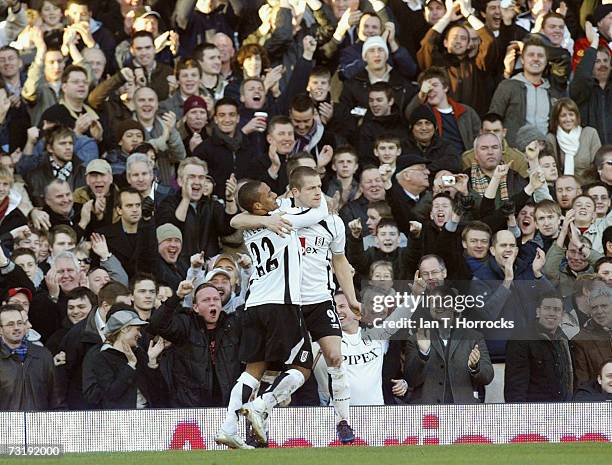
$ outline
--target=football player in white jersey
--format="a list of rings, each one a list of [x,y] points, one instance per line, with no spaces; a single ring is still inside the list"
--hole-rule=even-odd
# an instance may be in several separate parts
[[[384,357],[389,347],[389,339],[399,328],[398,322],[409,320],[415,307],[409,298],[405,303],[397,307],[385,321],[385,325],[381,327],[363,327],[359,324],[360,316],[352,311],[345,296],[341,291],[335,294],[336,307],[342,324],[342,355],[347,374],[347,379],[351,388],[351,405],[383,405],[382,373]],[[330,394],[320,388],[326,386],[327,375],[324,363],[319,362],[315,368],[315,373],[319,386],[321,396],[325,398]],[[406,381],[402,380],[391,380],[393,384],[392,390],[393,394],[402,397],[407,391],[408,385]],[[424,282],[420,278],[413,288],[413,293],[421,293],[425,288]],[[313,348],[315,355],[318,351],[316,344]]]
[[[251,277],[246,297],[240,353],[241,361],[246,362],[246,370],[241,374],[231,392],[226,419],[215,438],[216,442],[232,448],[250,448],[237,433],[238,413],[243,414],[251,423],[256,438],[263,443],[267,440],[263,424],[272,408],[287,399],[303,384],[310,373],[312,358],[309,338],[299,306],[301,302],[300,284],[301,280],[301,251],[296,232],[287,230],[287,234],[279,235],[265,228],[245,230],[245,243],[252,257],[255,271]],[[242,186],[238,194],[238,199],[242,208],[254,215],[265,216],[277,209],[276,196],[264,182],[252,181]],[[325,200],[320,198],[316,208],[285,215],[283,220],[296,228],[303,227],[317,223],[327,215],[327,205]],[[247,402],[257,387],[268,364],[281,364],[290,367],[280,375],[266,392],[262,393],[252,402]]]
[[[337,433],[340,442],[347,444],[356,440],[348,421],[350,391],[342,361],[341,344],[342,330],[333,299],[335,287],[332,269],[352,309],[359,314],[360,306],[355,295],[350,265],[344,254],[345,242],[345,228],[341,219],[335,214],[329,214],[317,224],[302,228],[297,231],[302,251],[302,275],[301,286],[302,310],[308,331],[314,341],[318,342],[326,363],[329,388],[332,395],[331,401],[336,413]],[[311,167],[301,166],[292,171],[290,187],[293,198],[281,201],[281,211],[293,204],[303,209],[316,208],[322,196],[320,177]],[[260,217],[249,215],[238,219],[232,223],[237,228],[266,226]]]

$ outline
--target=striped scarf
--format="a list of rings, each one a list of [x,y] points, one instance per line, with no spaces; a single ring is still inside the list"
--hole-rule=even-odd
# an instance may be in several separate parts
[[[472,188],[476,193],[482,197],[485,193],[491,179],[483,172],[478,164],[474,162],[471,167],[470,180]],[[498,189],[499,194],[502,201],[509,199],[507,183],[507,177],[504,177],[500,182]]]
[[[73,169],[73,165],[72,161],[68,161],[67,163],[62,166],[53,159],[53,157],[49,158],[54,178],[60,179],[66,182],[70,178]]]

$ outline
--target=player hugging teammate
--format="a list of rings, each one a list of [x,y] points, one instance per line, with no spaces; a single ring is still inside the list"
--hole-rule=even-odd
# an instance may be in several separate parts
[[[238,415],[242,414],[250,422],[254,436],[262,444],[267,444],[266,421],[273,407],[290,399],[291,394],[301,387],[312,371],[311,339],[318,342],[326,362],[333,404],[336,414],[338,439],[344,443],[352,443],[355,438],[348,421],[350,392],[342,362],[341,347],[342,331],[333,298],[335,288],[332,272],[332,267],[352,309],[358,313],[361,307],[356,298],[349,264],[344,254],[345,232],[343,223],[337,215],[329,214],[317,171],[308,167],[298,167],[290,174],[290,186],[293,197],[277,203],[277,197],[264,182],[255,181],[246,183],[238,192],[239,205],[246,211],[232,219],[232,226],[244,230],[245,244],[251,255],[255,270],[251,278],[246,298],[240,356],[247,365],[231,392],[226,419],[216,437],[216,442],[232,448],[252,448],[238,434]],[[277,367],[284,369],[267,390],[260,389],[255,400],[248,402],[253,393],[257,392],[264,372]]]

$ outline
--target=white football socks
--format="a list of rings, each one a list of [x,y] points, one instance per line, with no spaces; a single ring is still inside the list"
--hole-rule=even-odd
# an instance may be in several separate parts
[[[259,381],[251,375],[246,372],[243,372],[232,389],[230,396],[226,418],[221,428],[227,433],[232,434],[236,434],[238,430],[238,424],[239,418],[237,412],[243,405],[248,402],[250,397],[254,390],[256,390],[259,384]]]

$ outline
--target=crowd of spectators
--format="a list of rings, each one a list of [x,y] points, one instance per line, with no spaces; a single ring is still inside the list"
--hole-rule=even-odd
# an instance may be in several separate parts
[[[589,0],[0,0],[0,407],[3,411],[227,406],[230,390],[243,369],[239,355],[242,321],[253,261],[231,219],[240,211],[237,192],[247,180],[263,180],[279,198],[289,196],[288,175],[300,165],[317,169],[331,213],[337,212],[346,227],[346,252],[363,308],[354,314],[341,291],[334,297],[343,329],[344,364],[350,379],[363,384],[351,398],[352,405],[368,404],[368,388],[383,390],[378,404],[432,403],[612,401],[612,1]],[[513,322],[513,327],[467,329],[422,324],[357,353],[361,330],[394,313],[394,307],[376,308],[377,297],[394,295],[408,281],[425,295],[441,297],[482,296],[484,306],[461,313],[442,305],[415,308],[414,321]],[[294,395],[291,405],[328,405],[327,375],[313,377]]]

